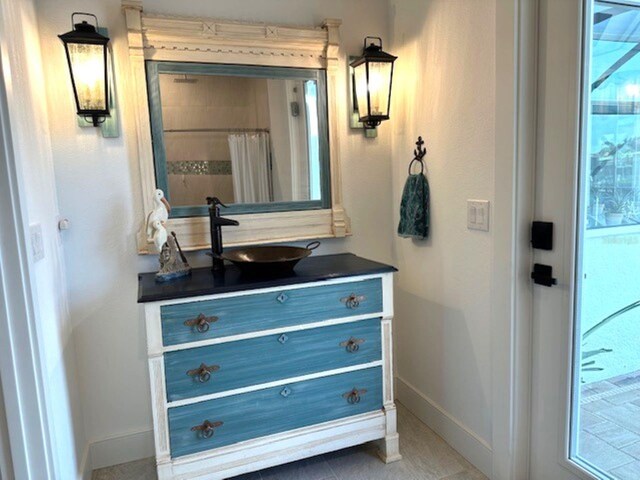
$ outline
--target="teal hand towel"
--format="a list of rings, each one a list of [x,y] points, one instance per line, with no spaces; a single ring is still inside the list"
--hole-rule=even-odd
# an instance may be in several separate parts
[[[430,198],[429,185],[426,177],[421,173],[417,174],[410,174],[405,184],[402,196],[400,208],[400,219],[397,232],[399,236],[421,239],[426,239],[429,234],[430,210]]]

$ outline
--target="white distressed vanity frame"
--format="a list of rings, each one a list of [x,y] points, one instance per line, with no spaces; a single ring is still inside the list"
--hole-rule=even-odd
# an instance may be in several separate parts
[[[356,315],[281,328],[254,332],[170,346],[162,346],[161,306],[174,304],[282,291],[290,287],[277,287],[145,303],[145,313],[157,470],[159,480],[192,479],[220,480],[371,441],[378,441],[380,458],[387,463],[401,460],[397,427],[397,412],[394,400],[393,373],[393,340],[392,336],[393,308],[393,272],[342,278],[319,282],[295,284],[296,289],[332,285],[381,278],[383,294],[381,320],[382,360],[366,364],[295,377],[190,399],[167,402],[165,371],[163,355],[168,352],[277,334],[355,322],[376,316],[376,314]],[[378,366],[382,366],[383,410],[348,417],[337,420],[254,439],[207,451],[173,459],[170,452],[168,408],[317,378]]]
[[[145,60],[212,63],[326,69],[327,85],[331,199],[331,209],[245,214],[236,217],[241,225],[225,231],[225,244],[231,246],[350,236],[350,220],[343,207],[336,96],[340,41],[340,19],[326,19],[320,27],[296,26],[239,22],[220,19],[166,16],[143,12],[142,0],[123,0],[122,5],[126,19],[131,70],[136,110],[137,148],[145,217],[152,209],[153,192],[156,188],[145,66]],[[208,218],[202,217],[169,219],[168,230],[176,233],[184,250],[206,249],[210,246]],[[153,241],[146,236],[143,219],[138,235],[138,251],[143,254],[154,252]]]

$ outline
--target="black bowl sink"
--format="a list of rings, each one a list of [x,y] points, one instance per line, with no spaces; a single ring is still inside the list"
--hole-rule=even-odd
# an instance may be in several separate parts
[[[298,262],[302,259],[311,255],[312,251],[319,246],[319,242],[313,242],[306,247],[284,246],[258,246],[248,247],[226,250],[221,254],[222,258],[229,261],[235,265],[244,273],[249,274],[272,275],[279,275],[291,273]]]

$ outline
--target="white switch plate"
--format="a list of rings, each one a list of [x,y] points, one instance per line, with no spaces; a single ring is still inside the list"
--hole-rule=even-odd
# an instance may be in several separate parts
[[[468,229],[473,230],[489,231],[489,215],[490,209],[488,200],[467,200],[467,225]]]
[[[35,262],[42,260],[45,256],[43,237],[41,224],[38,223],[30,225],[30,232],[31,250],[32,260]]]

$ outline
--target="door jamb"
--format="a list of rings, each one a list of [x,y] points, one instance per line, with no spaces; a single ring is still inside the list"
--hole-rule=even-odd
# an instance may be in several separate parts
[[[496,122],[495,137],[496,153],[494,179],[495,183],[493,268],[492,315],[491,337],[492,341],[492,420],[493,480],[515,480],[529,478],[530,419],[532,350],[532,284],[529,276],[533,257],[530,245],[530,226],[533,219],[536,139],[538,16],[538,0],[496,0]]]
[[[25,206],[21,194],[24,190],[19,162],[13,147],[8,104],[8,91],[5,80],[9,78],[10,47],[4,34],[2,22],[0,22],[0,203],[3,207],[0,217],[0,374],[3,384],[3,397],[10,443],[11,461],[15,478],[26,479],[53,479],[53,461],[51,435],[47,418],[39,345],[36,330],[32,279],[30,272],[31,266],[27,251],[26,218]],[[5,11],[6,4],[0,0],[0,11]]]
[[[13,480],[14,478],[9,447],[9,441],[6,417],[6,411],[4,405],[4,401],[2,385],[2,379],[0,376],[0,480]]]

